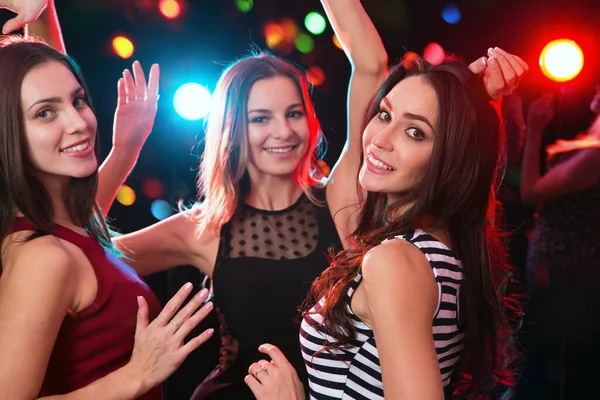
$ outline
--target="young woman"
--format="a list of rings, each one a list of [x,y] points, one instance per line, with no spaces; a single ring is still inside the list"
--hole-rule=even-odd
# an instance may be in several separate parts
[[[1,240],[0,289],[0,398],[17,400],[44,397],[71,399],[89,398],[118,399],[161,399],[160,385],[183,361],[187,355],[210,337],[211,332],[206,332],[183,345],[183,339],[211,310],[210,304],[195,312],[207,296],[206,292],[196,296],[182,309],[177,311],[191,290],[191,285],[182,288],[161,313],[158,301],[140,277],[120,259],[111,242],[110,234],[95,199],[98,184],[97,159],[97,122],[85,84],[73,60],[44,44],[8,36],[0,44],[0,187],[0,236]]]

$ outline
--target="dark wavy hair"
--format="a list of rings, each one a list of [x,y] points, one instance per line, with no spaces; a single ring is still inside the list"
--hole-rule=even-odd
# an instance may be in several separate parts
[[[54,209],[52,201],[44,185],[35,177],[34,168],[30,159],[25,138],[24,117],[21,105],[21,87],[24,77],[35,67],[51,62],[59,62],[69,69],[85,91],[85,99],[88,105],[92,106],[89,92],[78,67],[73,59],[38,41],[14,36],[10,36],[0,40],[0,189],[0,238],[4,238],[18,210],[38,229],[29,239],[52,233],[54,229]],[[95,200],[98,183],[98,171],[87,177],[72,179],[65,197],[65,201],[69,215],[74,223],[84,228],[102,245],[119,254],[114,248],[111,241],[111,233]],[[99,140],[95,141],[95,153],[99,158]]]
[[[400,64],[393,68],[370,102],[363,123],[363,130],[378,113],[381,100],[401,81],[408,77],[419,76],[435,89],[439,104],[438,128],[430,159],[423,178],[412,191],[393,203],[389,201],[386,193],[369,192],[362,196],[358,228],[349,238],[353,246],[336,256],[331,265],[313,284],[309,301],[313,303],[324,297],[326,302],[320,312],[324,317],[324,330],[338,341],[330,347],[350,345],[356,338],[351,320],[346,310],[345,296],[351,283],[359,272],[364,255],[387,238],[408,233],[417,228],[442,227],[449,233],[452,249],[456,257],[462,261],[464,277],[460,292],[460,324],[465,334],[463,352],[457,368],[458,374],[454,380],[455,397],[482,398],[514,386],[514,374],[509,366],[516,358],[517,353],[512,335],[513,329],[507,316],[507,307],[518,314],[520,304],[503,292],[512,271],[507,261],[503,240],[498,227],[495,193],[501,171],[505,163],[504,133],[499,112],[488,96],[481,80],[471,73],[463,62],[450,58],[435,66],[420,58],[409,65]],[[308,302],[304,307],[305,316],[308,311]]]

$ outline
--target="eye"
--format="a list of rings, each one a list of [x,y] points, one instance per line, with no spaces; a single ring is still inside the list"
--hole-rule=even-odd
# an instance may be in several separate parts
[[[87,105],[87,102],[84,96],[80,96],[76,98],[75,97],[73,104],[76,108],[79,108],[83,107]]]
[[[388,122],[392,121],[391,120],[391,116],[390,114],[387,110],[383,109],[380,109],[380,110],[378,113],[378,118],[383,121]]]
[[[294,110],[296,111],[292,111],[288,112],[287,117],[290,118],[299,118],[303,116],[304,116],[304,112],[299,110]]]
[[[250,120],[250,123],[262,123],[266,122],[267,118],[268,117],[262,116],[258,116],[260,117],[255,117]]]
[[[425,137],[424,133],[420,130],[416,128],[412,127],[406,130],[406,133],[414,139],[419,140],[423,140]]]
[[[42,109],[37,113],[35,117],[39,119],[45,120],[49,119],[53,116],[53,112],[49,109]]]

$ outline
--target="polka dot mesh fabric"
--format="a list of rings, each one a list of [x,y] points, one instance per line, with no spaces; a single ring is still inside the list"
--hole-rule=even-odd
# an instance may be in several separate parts
[[[303,195],[298,202],[287,209],[278,211],[268,211],[258,210],[246,205],[243,211],[238,213],[230,223],[229,244],[228,254],[230,258],[253,257],[271,259],[293,259],[305,257],[314,251],[318,243],[317,207]]]

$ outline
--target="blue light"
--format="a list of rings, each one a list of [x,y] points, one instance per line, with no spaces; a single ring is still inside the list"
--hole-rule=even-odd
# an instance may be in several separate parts
[[[448,4],[443,8],[442,13],[442,17],[444,21],[450,24],[454,24],[458,23],[461,19],[461,13],[457,6],[453,4]]]
[[[178,88],[174,96],[173,102],[175,110],[182,118],[193,121],[201,119],[207,115],[210,109],[211,95],[209,91],[203,86],[197,83],[190,82],[183,85]]]
[[[151,212],[154,217],[158,220],[162,220],[168,217],[173,214],[173,208],[169,204],[169,203],[164,200],[155,200],[151,206]]]

